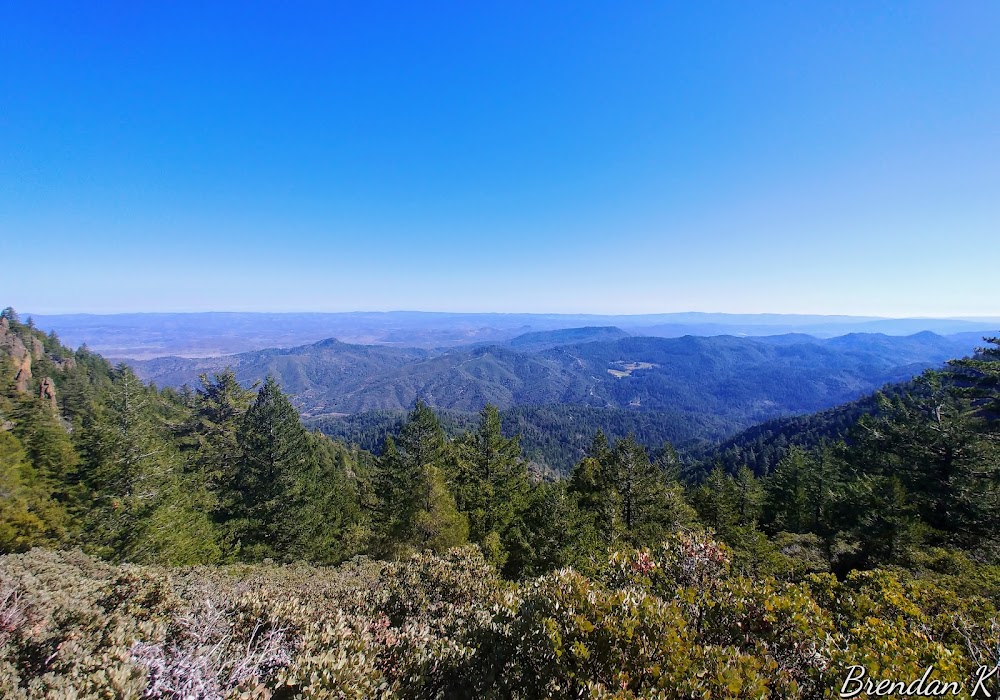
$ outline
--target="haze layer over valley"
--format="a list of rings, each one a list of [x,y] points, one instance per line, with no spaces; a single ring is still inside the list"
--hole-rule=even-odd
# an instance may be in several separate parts
[[[75,347],[85,343],[92,350],[113,358],[147,359],[164,356],[203,357],[232,354],[253,350],[294,347],[332,338],[351,344],[373,344],[430,349],[478,343],[498,343],[533,332],[584,327],[614,326],[632,335],[663,337],[730,335],[761,336],[800,333],[826,338],[852,333],[884,333],[890,335],[905,335],[926,331],[942,334],[969,332],[981,333],[1000,327],[1000,318],[963,319],[891,318],[781,314],[675,313],[631,315],[395,312],[305,313],[251,313],[243,312],[32,315],[37,326],[47,331],[55,330],[65,342]]]

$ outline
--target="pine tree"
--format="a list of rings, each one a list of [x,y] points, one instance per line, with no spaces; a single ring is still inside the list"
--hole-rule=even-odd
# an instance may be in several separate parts
[[[607,546],[617,546],[621,540],[634,544],[653,544],[678,525],[693,521],[696,515],[684,498],[683,490],[677,482],[668,479],[661,465],[652,463],[647,454],[631,434],[616,442],[613,448],[609,448],[603,434],[598,432],[585,458],[573,469],[568,490],[574,497],[585,527],[595,532]]]
[[[690,522],[694,517],[693,510],[686,502],[679,484],[667,482],[660,470],[651,463],[645,451],[630,434],[615,444],[612,455],[609,472],[613,490],[617,495],[620,521],[630,543],[649,545],[657,542],[678,525]]]
[[[265,558],[287,559],[300,542],[306,485],[316,472],[316,459],[306,430],[301,424],[298,414],[273,377],[268,378],[244,416],[237,434],[237,442],[241,463],[228,493],[223,494],[226,503],[231,503],[227,528],[229,538],[239,546],[242,558],[253,561]]]
[[[608,439],[602,430],[598,428],[592,441],[586,452],[586,456],[596,460],[601,463],[607,463],[610,461],[612,454]]]
[[[796,533],[802,533],[807,531],[814,508],[810,500],[809,487],[814,469],[813,461],[806,451],[794,445],[777,466],[767,483],[768,520],[772,523],[774,530]]]
[[[15,424],[14,431],[24,448],[27,458],[44,487],[53,493],[59,501],[66,502],[70,499],[65,487],[77,470],[79,458],[68,433],[46,403],[34,397],[22,397],[17,398],[12,415]]]
[[[255,392],[243,389],[230,368],[210,379],[204,374],[199,378],[201,386],[188,400],[192,407],[191,416],[182,429],[181,436],[192,476],[201,479],[215,501],[212,508],[216,521],[221,522],[229,518],[233,503],[223,496],[230,496],[242,462],[238,435],[243,419],[253,400]]]
[[[532,488],[524,517],[524,539],[512,547],[504,572],[513,578],[538,575],[556,568],[572,566],[582,570],[588,570],[590,558],[606,554],[603,540],[599,537],[588,519],[578,510],[574,496],[569,492],[565,481],[553,482],[540,482]]]
[[[376,476],[376,492],[379,504],[374,517],[378,551],[384,556],[393,556],[412,549],[432,548],[436,550],[466,541],[468,534],[468,519],[458,511],[453,491],[454,486],[447,477],[453,473],[453,459],[440,424],[432,410],[419,400],[401,429],[398,441],[387,438]]]
[[[949,378],[958,386],[959,390],[974,398],[989,422],[1000,421],[1000,337],[985,338],[988,346],[979,349],[974,357],[949,362]]]
[[[303,497],[301,545],[295,549],[304,559],[323,564],[335,564],[362,552],[367,545],[369,533],[363,522],[357,486],[356,469],[349,448],[318,433],[308,433],[316,461],[316,475],[306,483]]]
[[[463,544],[468,540],[468,522],[465,516],[457,511],[454,499],[445,482],[440,468],[432,465],[426,465],[420,489],[420,505],[413,518],[413,539],[411,544],[418,549],[428,549],[440,554],[451,547]]]
[[[461,508],[469,517],[471,539],[482,546],[490,562],[499,567],[503,565],[512,540],[520,536],[513,532],[524,510],[529,487],[526,468],[521,457],[519,437],[505,438],[502,433],[499,411],[495,406],[489,404],[480,412],[480,425],[476,432],[468,436],[461,445],[462,453],[459,459]]]
[[[568,494],[573,500],[580,519],[579,526],[590,531],[591,537],[610,544],[617,540],[619,523],[618,515],[619,503],[610,474],[611,464],[611,453],[602,434],[597,435],[603,443],[603,450],[597,439],[598,449],[589,450],[587,455],[572,469],[567,490]]]
[[[733,483],[736,495],[736,508],[740,525],[756,525],[759,520],[765,496],[763,486],[756,478],[752,470],[743,464],[738,470],[733,479]]]
[[[732,478],[727,475],[721,466],[715,466],[703,483],[692,490],[691,500],[702,523],[711,528],[724,540],[733,533],[734,529],[739,525],[739,493]]]
[[[412,495],[417,483],[413,475],[403,473],[404,463],[396,447],[395,439],[387,434],[382,454],[377,462],[373,481],[375,501],[372,517],[372,524],[375,552],[385,556],[391,554],[395,543],[407,540],[410,534],[408,529],[412,521],[414,506]]]
[[[7,553],[25,551],[35,546],[55,546],[61,544],[67,536],[68,516],[63,507],[51,499],[45,489],[38,484],[39,480],[15,435],[8,431],[0,431],[0,553]]]
[[[85,481],[92,490],[94,502],[89,518],[93,543],[98,551],[111,558],[128,561],[174,564],[204,563],[218,558],[219,552],[211,526],[205,513],[205,493],[184,478],[179,457],[154,424],[156,394],[143,384],[126,365],[116,368],[113,386],[84,439],[87,448],[87,463],[84,470]]]
[[[936,532],[939,540],[968,547],[994,540],[1000,521],[1000,452],[994,438],[984,426],[979,409],[965,392],[946,384],[939,373],[927,372],[919,379],[919,390],[910,395],[880,398],[878,415],[862,417],[855,433],[856,445],[851,457],[866,473],[898,478],[926,524]]]
[[[411,470],[411,477],[419,473],[418,467],[429,464],[444,469],[447,455],[446,441],[444,432],[436,415],[424,402],[418,400],[409,415],[401,430],[397,444],[401,457]]]

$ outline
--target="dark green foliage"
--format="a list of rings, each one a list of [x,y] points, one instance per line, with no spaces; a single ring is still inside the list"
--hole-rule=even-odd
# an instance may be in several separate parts
[[[984,339],[989,345],[980,349],[974,357],[949,362],[950,376],[964,394],[974,399],[977,407],[987,421],[994,423],[1000,420],[1000,337],[992,337]]]
[[[246,414],[254,398],[254,393],[243,389],[236,380],[234,373],[228,369],[210,379],[204,374],[199,379],[201,386],[194,396],[192,412],[182,431],[186,449],[190,456],[190,470],[200,473],[213,492],[218,492],[223,485],[234,482],[240,467],[241,456],[238,434]],[[230,504],[223,504],[221,508],[226,509]]]
[[[228,536],[241,553],[241,557],[251,560],[289,558],[301,539],[303,523],[299,516],[306,504],[306,491],[309,481],[317,472],[317,460],[307,432],[299,421],[298,414],[273,377],[269,377],[244,415],[236,435],[236,441],[240,462],[230,486],[231,491],[223,495],[224,502],[229,503],[229,518],[225,524]]]
[[[933,539],[966,547],[976,547],[991,542],[996,532],[1000,494],[1000,459],[996,437],[985,431],[976,409],[964,395],[943,385],[940,375],[928,374],[924,379],[926,390],[922,395],[883,399],[878,414],[864,418],[858,423],[856,459],[868,473],[897,477],[911,497],[923,523],[938,534]]]
[[[35,546],[53,546],[61,544],[65,540],[70,523],[68,514],[62,505],[53,500],[43,479],[36,472],[17,438],[8,431],[0,431],[0,552],[25,551]]]
[[[526,507],[529,490],[528,474],[522,457],[518,437],[507,438],[502,434],[500,413],[495,406],[488,405],[481,411],[479,430],[466,436],[456,444],[458,508],[468,516],[470,528],[470,539],[482,547],[490,563],[501,568],[511,551],[525,536],[519,529],[521,517]]]
[[[627,410],[557,404],[541,406],[516,407],[499,411],[506,437],[519,435],[521,448],[531,471],[550,478],[566,475],[583,456],[595,432],[600,430],[616,440],[632,433],[638,442],[652,452],[666,443],[693,450],[704,440],[722,437],[726,431],[725,422],[712,415]],[[307,424],[330,436],[374,453],[381,453],[387,433],[397,437],[406,417],[406,412],[380,410],[339,417],[328,417],[306,420]],[[479,421],[478,414],[447,410],[435,410],[447,435],[455,437],[475,429]]]
[[[387,439],[376,476],[375,492],[377,499],[374,516],[377,547],[384,554],[398,554],[414,548],[440,551],[465,542],[468,535],[468,521],[458,510],[453,492],[457,475],[443,429],[434,413],[423,402],[417,402],[401,429],[398,440]]]
[[[301,544],[296,551],[298,557],[319,563],[332,564],[341,562],[367,549],[369,536],[362,509],[359,485],[361,477],[357,454],[353,453],[345,446],[317,433],[310,433],[309,437],[317,465],[305,485],[305,506],[298,515],[302,520]]]
[[[36,475],[37,485],[49,493],[57,500],[69,507],[74,505],[69,486],[79,467],[79,459],[66,428],[46,403],[36,398],[20,396],[14,400],[10,415],[14,423],[13,431],[20,441],[27,459]]]
[[[156,403],[159,397],[139,381],[126,365],[117,369],[110,393],[89,427],[84,482],[93,495],[91,508],[86,517],[87,528],[97,550],[110,558],[128,561],[154,561],[183,564],[213,561],[220,555],[208,516],[208,495],[184,475],[179,455],[158,427]]]
[[[609,447],[602,433],[598,433],[587,455],[574,470],[570,480],[569,491],[575,498],[586,528],[607,546],[618,546],[622,543],[647,544],[655,542],[673,529],[694,519],[694,513],[684,499],[681,487],[651,461],[643,448],[629,435]]]

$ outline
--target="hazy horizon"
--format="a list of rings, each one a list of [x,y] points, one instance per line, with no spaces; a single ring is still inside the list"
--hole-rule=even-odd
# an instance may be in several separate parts
[[[604,313],[585,311],[556,312],[552,311],[502,311],[480,310],[466,311],[406,308],[372,309],[359,308],[343,310],[301,309],[273,310],[210,309],[198,310],[134,310],[107,312],[93,311],[49,311],[23,310],[15,305],[10,305],[23,317],[36,316],[40,317],[161,315],[226,315],[249,314],[266,315],[342,315],[351,314],[366,315],[417,314],[467,316],[516,316],[602,318],[627,318],[685,316],[807,318],[866,320],[947,320],[981,322],[1000,322],[1000,315],[941,315],[921,314],[902,316],[838,313],[822,313],[769,311],[747,312],[681,310],[677,311]]]

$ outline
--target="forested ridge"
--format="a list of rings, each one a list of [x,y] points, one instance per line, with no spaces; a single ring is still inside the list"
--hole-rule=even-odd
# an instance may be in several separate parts
[[[885,675],[917,678],[932,663],[939,677],[966,682],[1000,644],[1000,570],[996,556],[1000,507],[1000,342],[906,385],[787,429],[765,428],[757,439],[723,445],[696,464],[682,460],[668,439],[648,450],[632,435],[588,434],[585,452],[564,478],[530,472],[514,415],[487,404],[473,421],[458,422],[418,401],[372,452],[308,429],[273,376],[247,390],[231,370],[202,376],[196,388],[158,389],[83,348],[72,351],[6,309],[0,321],[0,618],[0,691],[10,697],[464,697],[493,693],[498,697],[824,697],[850,664],[863,663]],[[762,462],[754,445],[767,445],[775,433],[786,438]]]
[[[519,435],[523,454],[533,472],[566,476],[586,452],[594,435],[600,430],[613,440],[632,434],[638,443],[653,451],[668,442],[682,452],[693,454],[706,449],[727,433],[728,421],[713,415],[682,412],[643,412],[562,404],[516,407],[500,410],[504,435]],[[305,423],[331,437],[360,447],[380,455],[387,435],[397,435],[409,412],[401,410],[378,410],[343,416],[306,419]],[[455,437],[472,429],[478,421],[478,415],[472,412],[434,409],[447,435]]]
[[[438,410],[477,412],[487,403],[506,409],[563,405],[642,412],[685,414],[692,425],[709,416],[728,435],[768,419],[829,408],[863,396],[890,382],[904,381],[947,360],[969,354],[980,340],[961,335],[945,337],[929,333],[893,337],[874,334],[858,334],[823,340],[799,334],[752,339],[732,336],[666,338],[617,336],[611,331],[584,328],[529,335],[506,345],[484,344],[435,350],[351,344],[331,339],[300,347],[257,351],[230,356],[195,359],[170,357],[128,362],[142,379],[170,387],[197,386],[199,375],[231,368],[244,387],[274,375],[302,413],[310,418],[390,409],[408,411],[419,398]],[[693,430],[678,438],[715,440],[719,432]]]

